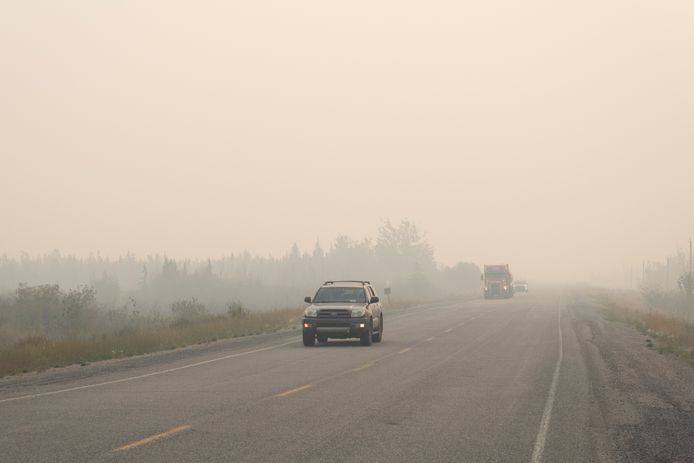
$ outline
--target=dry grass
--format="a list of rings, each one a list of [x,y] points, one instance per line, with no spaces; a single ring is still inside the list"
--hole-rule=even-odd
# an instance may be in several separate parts
[[[289,327],[301,314],[301,309],[288,309],[262,313],[249,313],[239,317],[221,316],[208,316],[186,322],[173,322],[169,320],[145,320],[140,324],[113,334],[83,338],[50,339],[43,337],[27,337],[9,346],[0,348],[0,376],[32,371],[39,371],[54,367],[60,367],[75,364],[83,364],[100,360],[125,357],[215,341],[219,339],[273,332]]]
[[[643,333],[657,340],[653,347],[662,352],[674,353],[694,362],[694,325],[681,317],[661,312],[645,304],[634,296],[614,294],[606,296],[607,317],[611,319],[627,322],[633,325]]]

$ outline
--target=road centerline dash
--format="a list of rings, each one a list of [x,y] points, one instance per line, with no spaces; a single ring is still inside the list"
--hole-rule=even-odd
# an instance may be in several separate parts
[[[191,427],[191,425],[182,425],[161,433],[150,436],[145,438],[117,448],[113,449],[113,452],[122,452],[126,451],[157,441],[167,438],[179,433],[189,430]]]
[[[279,398],[284,397],[303,391],[312,387],[312,385],[309,384],[292,389],[291,389],[275,395],[275,396],[272,397]]]
[[[372,367],[375,366],[375,362],[370,362],[355,368],[352,371],[356,372],[364,370]]]

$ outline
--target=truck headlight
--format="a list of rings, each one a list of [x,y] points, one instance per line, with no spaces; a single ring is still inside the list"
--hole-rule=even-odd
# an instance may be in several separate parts
[[[310,307],[304,311],[304,316],[307,317],[316,317],[319,309]]]
[[[367,310],[363,307],[361,308],[352,309],[351,313],[351,317],[355,318],[362,317],[365,315],[366,311]]]

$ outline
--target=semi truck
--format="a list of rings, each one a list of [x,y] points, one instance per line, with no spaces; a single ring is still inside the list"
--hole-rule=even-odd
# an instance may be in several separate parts
[[[485,299],[496,298],[512,298],[514,293],[513,280],[513,276],[510,271],[508,263],[502,265],[484,265],[484,273],[481,277],[484,284],[484,295]]]

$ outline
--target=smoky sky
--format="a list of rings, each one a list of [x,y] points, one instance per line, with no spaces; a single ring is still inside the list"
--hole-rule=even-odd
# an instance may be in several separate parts
[[[281,255],[295,242],[310,251],[318,239],[326,247],[340,233],[358,239],[375,236],[382,220],[409,218],[426,232],[439,262],[511,263],[517,274],[536,278],[581,279],[618,274],[683,247],[694,230],[694,5],[689,1],[394,1],[141,1],[103,2],[66,0],[5,2],[0,7],[0,207],[0,252],[38,254],[58,249],[65,253],[117,256],[126,252],[202,258],[246,250],[263,255]]]

